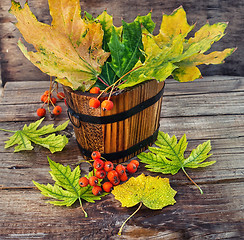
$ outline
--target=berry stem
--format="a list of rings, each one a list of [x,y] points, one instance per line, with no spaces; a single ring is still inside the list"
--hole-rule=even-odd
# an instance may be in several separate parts
[[[130,73],[136,70],[141,67],[143,66],[141,65],[131,70],[126,73],[120,78],[112,84],[106,88],[106,89],[101,92],[97,98],[98,100],[100,96],[105,92],[112,87],[114,88],[114,86],[118,83],[126,76]]]
[[[88,215],[84,209],[82,205],[81,197],[80,199],[79,197],[80,206],[82,210],[84,213],[85,217],[88,217]]]
[[[135,215],[140,209],[142,205],[142,203],[141,201],[139,206],[135,211],[135,212],[128,217],[124,222],[120,228],[118,234],[119,235],[123,234],[122,233],[122,230],[127,221]]]
[[[203,193],[203,192],[201,188],[197,185],[187,173],[184,168],[183,166],[182,169],[183,171],[187,177],[199,190],[202,195]]]

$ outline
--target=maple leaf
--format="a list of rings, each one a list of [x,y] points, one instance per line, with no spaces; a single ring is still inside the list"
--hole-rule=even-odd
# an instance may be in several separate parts
[[[31,142],[49,149],[52,153],[59,151],[62,151],[65,146],[68,142],[68,138],[65,136],[52,134],[53,133],[64,130],[67,126],[69,122],[70,121],[67,121],[60,125],[55,128],[54,129],[53,124],[43,126],[42,128],[38,129],[37,129],[44,119],[43,117],[42,119],[38,120],[35,122],[30,124],[29,126],[25,125],[24,126],[22,130],[12,131],[4,129],[0,129],[1,130],[15,133],[9,139],[9,140],[5,142],[5,148],[8,148],[13,146],[17,144],[13,152],[17,152],[25,150],[31,150],[34,148],[31,143]],[[40,137],[47,134],[51,134],[46,137]]]
[[[215,163],[217,161],[212,161],[204,162],[207,158],[211,156],[211,154],[208,154],[211,149],[211,145],[210,141],[207,141],[202,144],[198,145],[196,149],[193,149],[189,157],[187,158],[184,157],[184,153],[187,147],[187,140],[185,134],[177,143],[177,139],[175,136],[171,137],[167,134],[161,131],[159,131],[158,137],[155,143],[158,147],[149,147],[150,152],[147,153],[143,152],[138,155],[138,157],[142,162],[147,164],[145,167],[149,169],[149,171],[156,172],[161,172],[164,174],[170,174],[174,175],[181,169],[192,182],[197,186],[201,193],[203,193],[201,189],[189,176],[185,170],[185,168],[193,168],[204,167],[209,166]]]
[[[99,196],[95,196],[92,192],[92,188],[89,184],[87,187],[79,187],[79,180],[81,176],[81,171],[78,165],[72,172],[70,166],[64,166],[60,164],[53,161],[48,157],[48,161],[51,169],[50,174],[55,182],[55,185],[47,184],[47,185],[36,183],[38,182],[32,181],[35,185],[41,192],[44,196],[56,199],[57,200],[49,201],[48,202],[54,205],[61,206],[70,206],[74,204],[78,199],[86,218],[87,214],[83,208],[81,198],[88,202],[95,202],[95,200],[100,200],[102,196],[106,196],[106,192]],[[88,178],[90,177],[92,173],[89,173]]]
[[[143,203],[147,207],[154,210],[161,209],[166,206],[172,205],[176,202],[174,198],[176,191],[171,188],[169,182],[169,178],[164,178],[148,176],[142,174],[136,178],[132,177],[125,183],[114,187],[114,190],[112,190],[112,193],[116,199],[120,201],[123,207],[132,207],[140,203],[138,208],[123,224],[120,229],[119,234],[120,235],[123,227],[128,220],[138,211]]]
[[[137,69],[131,73],[126,82],[120,86],[120,89],[133,86],[140,83],[148,80],[155,79],[159,81],[163,81],[171,75],[177,80],[181,82],[191,81],[201,77],[201,71],[195,66],[202,64],[219,64],[223,63],[225,58],[232,54],[237,49],[233,48],[226,49],[223,51],[215,52],[205,55],[203,53],[210,49],[212,44],[220,40],[224,35],[225,28],[227,27],[227,23],[217,23],[212,25],[206,24],[196,32],[194,37],[187,39],[186,38],[188,34],[195,26],[195,25],[190,26],[187,22],[186,14],[183,8],[181,7],[174,11],[171,15],[164,14],[163,16],[159,34],[155,36],[149,33],[143,35],[142,39],[144,48],[145,61],[143,63],[139,60],[135,66]],[[139,69],[138,66],[142,66]]]
[[[35,46],[36,52],[28,52],[26,48],[20,40],[18,45],[25,56],[36,66],[41,70],[51,76],[56,76],[58,82],[71,87],[75,90],[79,89],[84,91],[89,89],[95,83],[104,63],[110,55],[102,49],[103,35],[102,25],[95,21],[87,21],[87,19],[81,19],[80,12],[81,12],[79,0],[58,0],[49,0],[50,13],[52,17],[52,24],[50,25],[39,22],[30,10],[27,1],[22,9],[20,4],[12,0],[12,5],[9,12],[16,16],[18,22],[15,24],[27,42]]]

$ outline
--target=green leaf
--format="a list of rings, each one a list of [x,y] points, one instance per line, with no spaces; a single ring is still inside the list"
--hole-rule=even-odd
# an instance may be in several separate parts
[[[189,25],[186,17],[186,13],[182,7],[180,7],[174,11],[171,15],[164,14],[161,25],[159,34],[155,36],[144,31],[142,37],[144,49],[144,53],[145,61],[138,61],[135,67],[141,66],[130,74],[126,82],[119,87],[121,89],[128,87],[130,87],[148,80],[155,79],[159,81],[163,81],[172,75],[174,79],[181,82],[191,81],[202,77],[200,70],[195,66],[202,64],[219,64],[224,62],[224,59],[233,53],[235,49],[226,49],[221,52],[214,52],[207,55],[202,54],[211,48],[211,45],[221,39],[224,35],[225,28],[227,27],[227,23],[218,23],[211,25],[208,23],[206,24],[196,32],[195,36],[188,39],[186,39],[187,35],[196,25]]]
[[[25,150],[31,150],[34,148],[31,144],[31,142],[42,146],[49,149],[52,153],[59,151],[62,151],[65,146],[68,142],[68,138],[64,135],[58,135],[52,134],[52,133],[64,130],[67,126],[69,122],[68,120],[64,123],[55,128],[54,129],[53,124],[43,126],[42,128],[38,129],[37,129],[44,119],[43,117],[42,119],[36,121],[36,122],[32,123],[28,126],[24,124],[23,130],[21,130],[15,131],[14,135],[11,136],[8,141],[5,142],[5,148],[8,148],[13,146],[17,144],[15,148],[14,152],[17,152]],[[47,134],[51,134],[51,135],[44,137],[40,137]]]
[[[135,21],[131,23],[127,23],[123,21],[122,22],[123,25],[122,42],[119,38],[114,27],[112,30],[112,32],[110,41],[108,45],[111,52],[111,56],[112,60],[109,64],[119,78],[132,69],[138,61],[140,57],[144,57],[143,56],[140,50],[143,49],[142,39],[142,35],[140,23],[137,21]]]
[[[107,13],[106,9],[102,14],[97,17],[96,20],[98,20],[102,26],[103,32],[104,30],[103,45],[103,49],[108,52],[109,52],[109,49],[108,44],[110,41],[111,36],[112,32],[113,27],[114,28],[119,38],[121,38],[122,28],[122,26],[118,28],[113,25],[113,17]]]
[[[102,196],[104,196],[107,194],[103,194],[99,196],[92,195],[92,187],[89,185],[86,187],[81,188],[79,185],[79,180],[81,176],[81,171],[78,165],[72,172],[70,166],[64,166],[60,164],[53,161],[48,157],[48,161],[51,169],[50,174],[55,182],[55,185],[47,184],[47,185],[36,183],[38,182],[32,181],[35,185],[41,192],[44,196],[52,198],[57,200],[48,201],[52,204],[60,206],[70,206],[74,204],[78,199],[80,204],[80,205],[83,210],[86,217],[87,215],[83,208],[82,208],[82,204],[81,199],[83,199],[89,202],[95,202],[95,200],[100,200]],[[91,176],[91,172],[88,176]]]
[[[150,12],[145,16],[136,16],[138,17],[134,20],[137,21],[141,24],[142,24],[145,29],[146,29],[148,33],[152,33],[154,30],[156,25],[152,20],[151,16],[151,12]]]
[[[184,157],[184,153],[187,147],[187,140],[185,134],[177,143],[177,139],[175,136],[171,137],[167,134],[161,131],[159,131],[158,137],[155,143],[158,147],[149,147],[150,152],[146,153],[144,152],[138,155],[138,158],[141,159],[141,162],[146,163],[146,168],[153,172],[162,172],[163,174],[167,174],[171,173],[173,175],[177,173],[181,168],[186,175],[199,189],[202,194],[202,191],[189,176],[186,172],[184,168],[193,168],[204,167],[209,166],[215,163],[216,161],[203,162],[212,154],[208,154],[211,149],[211,145],[210,141],[205,142],[201,144],[195,149],[193,149],[189,157],[187,158]]]

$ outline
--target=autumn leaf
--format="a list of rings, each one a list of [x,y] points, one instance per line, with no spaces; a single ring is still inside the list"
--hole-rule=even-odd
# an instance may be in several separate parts
[[[138,157],[142,162],[148,164],[145,166],[149,171],[156,172],[161,172],[164,174],[170,174],[174,175],[181,169],[192,182],[197,186],[201,193],[203,193],[200,187],[190,178],[185,169],[186,168],[193,168],[206,167],[212,165],[217,161],[212,161],[204,162],[207,158],[211,156],[211,154],[208,154],[211,149],[210,141],[207,141],[202,144],[198,145],[196,149],[193,149],[189,157],[187,158],[184,157],[184,153],[187,147],[187,142],[185,134],[178,142],[175,136],[171,137],[167,134],[161,131],[159,131],[158,137],[155,143],[158,147],[149,147],[150,152],[145,153],[145,152],[139,153]]]
[[[86,218],[87,214],[83,208],[81,199],[85,200],[85,201],[94,203],[96,200],[100,200],[102,196],[106,196],[106,192],[99,196],[95,196],[92,192],[92,187],[89,185],[83,188],[79,186],[79,180],[81,176],[81,171],[78,165],[72,172],[69,164],[68,166],[64,166],[60,164],[53,161],[48,157],[48,161],[51,169],[50,174],[55,182],[55,185],[47,184],[47,185],[36,183],[38,182],[33,181],[36,187],[40,190],[43,195],[47,197],[57,199],[55,200],[50,200],[49,203],[59,206],[72,206],[78,199]],[[86,177],[90,177],[92,173],[88,173],[90,174]]]
[[[174,198],[176,191],[171,188],[169,183],[169,179],[165,178],[146,176],[142,174],[136,178],[132,177],[125,183],[114,187],[112,193],[116,199],[120,201],[123,207],[132,207],[140,203],[138,208],[124,223],[120,228],[119,235],[121,234],[122,229],[125,224],[140,208],[143,204],[147,207],[154,210],[161,209],[166,206],[172,205],[176,202]]]
[[[187,21],[186,14],[183,8],[181,7],[174,11],[171,15],[163,15],[161,26],[158,35],[154,36],[149,33],[143,35],[142,39],[143,43],[145,60],[144,62],[138,61],[135,67],[142,66],[131,73],[126,82],[119,87],[122,89],[128,87],[130,87],[148,80],[155,79],[159,81],[163,81],[171,75],[177,80],[181,82],[192,81],[198,78],[201,78],[201,72],[196,66],[202,64],[219,64],[223,63],[225,58],[232,54],[237,49],[231,48],[223,50],[225,51],[213,52],[206,55],[204,53],[211,48],[211,45],[215,42],[219,41],[224,35],[225,28],[227,27],[227,23],[218,23],[211,25],[208,23],[206,24],[196,32],[194,37],[187,39],[186,38],[188,34],[196,25],[189,25]]]
[[[67,121],[60,125],[55,128],[54,129],[53,124],[48,125],[44,125],[41,129],[37,129],[44,119],[44,118],[41,119],[29,125],[30,126],[24,125],[24,126],[22,130],[12,131],[4,129],[0,129],[0,130],[14,133],[9,139],[9,140],[5,142],[5,148],[8,148],[13,146],[17,144],[18,145],[14,148],[14,152],[17,152],[25,150],[31,150],[34,148],[31,143],[32,142],[43,147],[47,148],[53,153],[58,151],[62,151],[65,146],[68,142],[68,138],[64,135],[57,135],[53,133],[56,132],[64,130],[67,126],[69,122],[70,121]],[[50,134],[49,136],[43,137],[41,137],[48,134]]]
[[[74,90],[79,89],[84,91],[89,89],[97,80],[97,76],[101,73],[101,69],[110,54],[105,52],[102,48],[103,38],[103,33],[102,26],[99,22],[81,20],[80,11],[80,5],[78,0],[59,1],[53,0],[49,0],[50,13],[53,19],[51,26],[38,21],[29,8],[28,3],[22,8],[19,3],[12,1],[12,5],[9,12],[16,16],[18,22],[15,24],[27,42],[35,46],[36,52],[29,52],[20,40],[18,44],[23,53],[32,63],[43,71],[51,76],[56,76],[58,82],[65,84],[73,88]]]

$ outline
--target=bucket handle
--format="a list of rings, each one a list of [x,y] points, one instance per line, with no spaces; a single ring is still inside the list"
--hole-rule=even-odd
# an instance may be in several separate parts
[[[81,127],[81,123],[79,119],[79,124],[78,125],[74,123],[74,122],[71,117],[72,113],[71,114],[70,108],[68,108],[67,113],[69,119],[74,127],[79,128]]]

